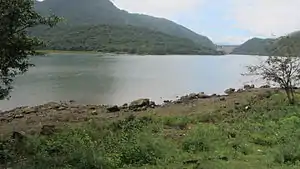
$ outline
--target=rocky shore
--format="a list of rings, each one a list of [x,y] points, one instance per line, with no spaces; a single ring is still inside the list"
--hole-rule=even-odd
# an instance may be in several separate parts
[[[183,96],[176,100],[165,100],[163,104],[159,105],[149,99],[141,99],[133,101],[129,104],[125,104],[121,106],[113,105],[81,105],[73,101],[56,103],[52,102],[46,104],[33,107],[21,107],[8,111],[0,113],[0,132],[2,136],[6,135],[15,131],[33,134],[39,133],[44,134],[52,133],[56,127],[63,126],[70,123],[74,124],[82,122],[88,122],[94,120],[113,119],[117,119],[130,114],[156,113],[160,114],[175,113],[181,113],[189,110],[194,107],[200,106],[207,107],[207,105],[216,106],[227,107],[223,105],[227,100],[235,104],[239,104],[237,98],[245,93],[255,93],[269,90],[270,86],[264,86],[257,88],[253,85],[245,85],[243,89],[238,89],[238,90],[231,88],[224,91],[227,95],[215,95],[217,94],[208,95],[203,92],[199,93],[193,93]]]

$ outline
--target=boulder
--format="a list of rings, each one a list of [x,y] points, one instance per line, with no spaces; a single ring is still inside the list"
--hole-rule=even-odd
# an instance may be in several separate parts
[[[21,132],[18,132],[14,131],[11,137],[11,139],[16,140],[18,142],[22,141],[26,138],[25,133]]]
[[[149,107],[150,103],[150,100],[148,99],[137,99],[139,100],[132,101],[129,106],[129,109],[133,110],[139,108],[144,107],[146,107],[144,106]]]
[[[152,108],[155,108],[156,107],[156,103],[153,101],[151,101],[149,106]]]
[[[255,87],[255,85],[253,84],[251,85],[244,85],[244,89],[247,90],[254,89]]]
[[[237,92],[240,93],[244,91],[244,89],[238,89]]]
[[[120,111],[120,108],[116,105],[112,106],[109,106],[107,109],[108,112],[116,112]]]
[[[91,113],[91,115],[96,116],[94,115],[98,115],[98,114],[97,110],[93,110]]]
[[[194,93],[192,93],[188,95],[188,98],[189,100],[198,99],[198,94]]]
[[[122,109],[128,109],[128,104],[126,103],[124,104],[119,108]]]
[[[220,100],[221,101],[226,101],[226,98],[225,97],[221,97]]]
[[[25,108],[23,110],[23,114],[29,114],[36,113],[37,112],[36,108],[30,107]]]
[[[198,98],[201,99],[206,99],[211,97],[211,96],[204,94],[200,93],[199,95],[198,93]]]
[[[271,88],[271,86],[269,85],[264,85],[259,88],[266,89]]]
[[[22,114],[18,114],[13,116],[15,117],[13,118],[17,119],[24,118],[24,115]]]
[[[56,129],[55,125],[44,125],[41,130],[40,134],[43,135],[49,136],[50,135],[54,134],[56,131]]]
[[[235,91],[235,89],[234,88],[230,88],[226,90],[225,89],[225,93],[229,95],[230,94],[234,93]]]

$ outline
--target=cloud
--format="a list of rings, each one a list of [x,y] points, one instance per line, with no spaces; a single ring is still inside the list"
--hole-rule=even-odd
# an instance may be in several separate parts
[[[116,6],[122,9],[127,10],[130,12],[145,14],[154,16],[167,18],[171,18],[182,13],[188,12],[192,10],[197,10],[205,0],[113,0]]]
[[[286,34],[300,29],[300,12],[298,12],[300,4],[300,0],[231,0],[231,11],[229,17],[235,20],[237,27],[249,31],[256,36],[262,36],[269,37],[273,34],[277,36],[281,36]]]

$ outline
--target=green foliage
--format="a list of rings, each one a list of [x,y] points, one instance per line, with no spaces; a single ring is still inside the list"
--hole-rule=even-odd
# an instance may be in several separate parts
[[[199,45],[188,39],[180,38],[172,36],[156,31],[152,31],[148,29],[130,26],[121,26],[99,25],[97,26],[64,27],[63,27],[47,31],[40,36],[43,40],[47,41],[46,49],[62,50],[85,51],[95,51],[113,53],[145,54],[156,54],[160,55],[167,54],[220,54],[212,49]]]
[[[43,44],[36,38],[28,37],[27,32],[28,28],[31,28],[38,25],[47,25],[52,27],[57,23],[59,19],[54,16],[47,17],[43,17],[34,11],[33,6],[35,1],[31,0],[0,0],[0,9],[1,13],[0,20],[0,35],[1,33],[0,42],[0,80],[0,99],[7,98],[12,88],[11,84],[13,81],[14,77],[27,71],[28,67],[32,65],[28,61],[28,55],[37,55],[35,48]]]
[[[199,35],[188,29],[169,20],[145,15],[136,14],[132,14],[127,12],[123,10],[118,9],[110,0],[84,0],[86,1],[78,0],[44,0],[46,1],[36,3],[36,9],[43,14],[47,15],[50,11],[61,17],[65,18],[66,25],[73,27],[81,26],[86,25],[90,26],[93,25],[117,25],[122,27],[124,26],[131,25],[138,28],[145,28],[155,32],[159,32],[175,37],[187,39],[191,40],[201,46],[212,49],[215,49],[215,45],[207,37]],[[42,29],[36,29],[36,35],[42,35],[48,30]],[[59,34],[56,35],[56,37],[59,38]],[[130,34],[125,35],[130,37]]]
[[[267,56],[269,52],[268,53],[268,49],[271,44],[274,40],[275,39],[264,39],[254,38],[247,41],[233,50],[232,54],[252,55],[260,55]]]
[[[18,169],[24,168],[34,169],[43,168],[47,169],[88,168],[96,169],[103,168],[123,168],[128,169],[155,168],[184,168],[193,169],[197,168],[214,169],[237,169],[241,168],[250,169],[254,168],[263,169],[267,168],[284,169],[295,169],[300,167],[300,148],[298,144],[300,136],[300,105],[289,105],[283,102],[284,94],[273,94],[267,98],[255,99],[255,102],[248,100],[252,108],[240,116],[242,109],[234,106],[227,110],[232,110],[232,116],[222,113],[218,116],[211,116],[213,122],[199,122],[204,115],[161,117],[154,116],[136,117],[132,115],[122,120],[100,123],[95,121],[78,128],[68,128],[54,135],[46,137],[42,136],[36,136],[28,137],[18,148],[9,142],[1,142],[0,149],[1,164]],[[176,126],[190,126],[180,128]]]

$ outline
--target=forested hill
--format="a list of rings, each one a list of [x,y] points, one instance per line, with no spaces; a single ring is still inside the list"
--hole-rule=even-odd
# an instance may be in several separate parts
[[[88,26],[66,27],[62,27],[59,29],[52,29],[41,35],[41,38],[46,41],[47,45],[45,49],[65,50],[84,51],[114,52],[121,53],[146,54],[192,54],[207,55],[211,54],[215,55],[221,53],[209,48],[203,47],[188,39],[175,37],[159,32],[132,26],[122,26],[100,25],[95,26]]]
[[[268,48],[270,44],[275,40],[273,39],[266,39],[255,38],[248,40],[248,41],[234,49],[232,53],[233,54],[250,55],[268,55]]]
[[[65,25],[72,27],[87,25],[109,25],[124,26],[129,25],[146,29],[153,31],[160,32],[173,36],[189,39],[201,46],[209,48],[215,49],[215,45],[206,37],[198,34],[184,27],[169,20],[145,15],[137,14],[132,14],[127,12],[123,10],[118,9],[111,1],[107,0],[45,0],[41,2],[37,1],[35,7],[38,12],[45,14],[49,14],[50,12],[62,17],[65,19]],[[40,35],[46,31],[39,29],[41,31],[36,30],[35,34]],[[55,33],[51,32],[53,36],[56,36]]]

